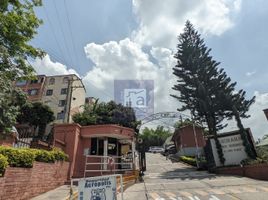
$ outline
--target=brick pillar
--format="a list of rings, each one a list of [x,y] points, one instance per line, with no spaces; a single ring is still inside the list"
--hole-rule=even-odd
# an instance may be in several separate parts
[[[80,125],[76,124],[56,124],[54,128],[54,143],[56,147],[61,147],[65,153],[69,156],[70,167],[69,168],[68,178],[72,178],[76,165],[76,159],[78,147],[80,132]]]

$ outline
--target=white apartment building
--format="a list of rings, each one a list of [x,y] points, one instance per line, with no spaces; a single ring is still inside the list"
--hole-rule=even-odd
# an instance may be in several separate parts
[[[47,76],[45,80],[44,90],[41,101],[52,109],[54,113],[55,119],[54,123],[72,123],[72,115],[83,110],[83,106],[85,103],[85,99],[86,91],[81,79],[75,74],[69,75]]]

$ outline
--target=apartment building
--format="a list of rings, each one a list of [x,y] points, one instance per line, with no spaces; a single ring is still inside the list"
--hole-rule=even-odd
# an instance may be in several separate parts
[[[27,95],[29,100],[33,102],[39,101],[47,105],[52,109],[54,113],[55,119],[54,123],[72,123],[72,115],[78,112],[83,110],[83,106],[81,106],[85,104],[85,99],[86,91],[81,79],[75,74],[71,74],[69,75],[48,76],[42,75],[38,75],[36,80],[22,80],[15,82],[16,86],[21,88]]]
[[[54,123],[68,123],[72,122],[72,115],[82,110],[85,102],[85,88],[80,78],[74,74],[69,75],[49,76],[46,77],[44,93],[42,97],[42,102],[50,107],[53,111],[56,119]]]
[[[46,76],[44,75],[40,75],[36,78],[38,79],[30,80],[20,80],[15,83],[16,87],[17,87],[21,88],[24,93],[26,93],[29,100],[29,101],[33,102],[42,101],[42,98],[44,91]]]

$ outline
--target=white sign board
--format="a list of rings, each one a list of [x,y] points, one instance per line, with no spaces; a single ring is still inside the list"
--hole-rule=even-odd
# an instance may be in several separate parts
[[[241,161],[247,158],[248,158],[246,151],[245,153],[245,148],[242,140],[240,134],[236,134],[230,136],[220,137],[218,138],[220,143],[222,146],[223,153],[225,160],[225,165],[239,165]],[[216,166],[222,166],[218,155],[216,146],[215,141],[214,139],[210,139],[212,150]]]
[[[79,194],[78,199],[81,200],[116,200],[117,191],[116,190],[116,176],[100,176],[98,177],[93,177],[82,179],[79,180],[78,185],[78,190]]]

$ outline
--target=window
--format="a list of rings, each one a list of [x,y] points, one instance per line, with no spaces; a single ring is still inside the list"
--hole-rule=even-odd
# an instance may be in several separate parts
[[[63,83],[66,84],[68,83],[69,79],[68,77],[64,77],[63,79]]]
[[[27,84],[27,80],[20,80],[16,82],[16,86],[23,86]]]
[[[53,94],[53,90],[51,89],[50,89],[46,91],[46,96],[51,96]]]
[[[28,90],[28,95],[33,96],[38,94],[38,89],[30,89],[32,90]]]
[[[59,106],[62,107],[66,105],[66,100],[59,100]]]
[[[67,88],[62,88],[61,91],[62,96],[63,94],[67,94]]]
[[[64,118],[65,112],[64,114],[63,110],[62,112],[57,113],[57,120],[65,119]]]
[[[31,79],[30,84],[34,84],[38,83],[38,79],[34,79],[36,80],[32,80]]]
[[[54,78],[50,78],[49,81],[49,85],[54,85],[55,83],[55,79]]]

